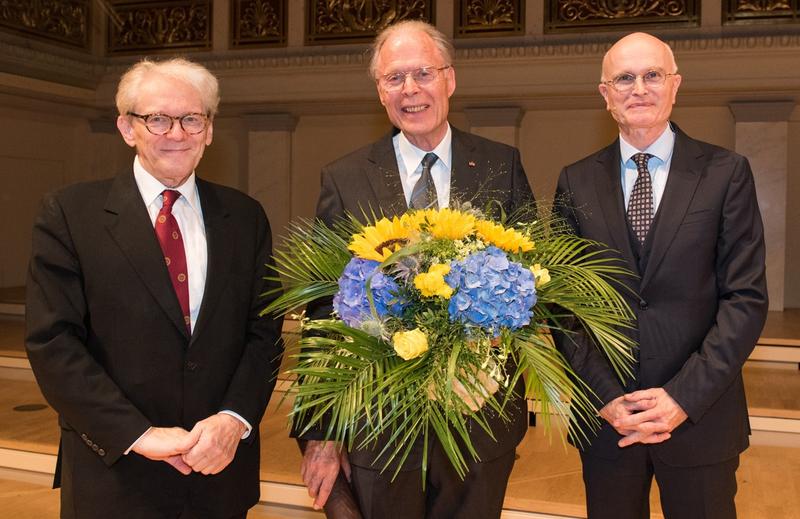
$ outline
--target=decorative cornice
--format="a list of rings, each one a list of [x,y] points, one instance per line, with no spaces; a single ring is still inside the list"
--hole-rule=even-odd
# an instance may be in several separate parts
[[[795,107],[795,100],[782,100],[778,101],[764,101],[758,102],[742,101],[730,102],[729,107],[737,123],[756,122],[784,122],[789,120]]]

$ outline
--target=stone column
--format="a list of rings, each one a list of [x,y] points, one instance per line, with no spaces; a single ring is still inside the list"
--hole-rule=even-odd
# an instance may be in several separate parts
[[[734,102],[729,105],[736,122],[736,151],[748,158],[753,170],[759,205],[764,223],[767,252],[767,277],[770,305],[769,310],[780,311],[784,310],[784,285],[786,266],[786,229],[788,158],[788,120],[794,107],[794,101],[765,101],[761,102]]]
[[[524,114],[522,109],[518,107],[476,107],[464,109],[470,126],[470,131],[475,134],[493,140],[517,147],[519,138],[519,127]]]
[[[247,178],[248,194],[260,202],[268,215],[274,236],[281,235],[291,218],[291,191],[292,135],[297,123],[297,118],[290,113],[276,113],[272,114],[245,114],[248,131],[248,170]]]

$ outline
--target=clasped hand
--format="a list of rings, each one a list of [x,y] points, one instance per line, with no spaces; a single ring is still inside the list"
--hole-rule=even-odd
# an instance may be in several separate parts
[[[188,475],[193,471],[208,475],[219,473],[232,461],[240,439],[246,429],[244,424],[228,414],[220,413],[209,417],[199,422],[189,432],[180,427],[152,427],[133,447],[133,451],[149,459],[168,463],[183,474]]]
[[[610,423],[623,438],[618,442],[619,447],[626,447],[635,443],[651,444],[666,441],[671,437],[671,432],[688,418],[687,414],[675,400],[662,388],[653,388],[633,392],[614,399],[601,409],[599,413],[601,417]]]

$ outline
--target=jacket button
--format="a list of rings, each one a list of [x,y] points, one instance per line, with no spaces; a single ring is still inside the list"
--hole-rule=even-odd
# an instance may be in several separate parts
[[[83,432],[80,436],[82,440],[87,441],[87,439],[88,439],[86,434],[84,433]]]
[[[93,451],[97,452],[99,448],[100,447],[96,444],[92,444],[91,447]]]
[[[185,365],[186,370],[191,372],[195,371],[198,367],[198,364],[192,361],[187,361]]]
[[[648,302],[644,300],[640,300],[639,303],[639,308],[642,310],[647,310],[648,308]]]
[[[105,456],[106,452],[105,453],[104,449],[100,448],[97,452],[98,455],[102,457],[103,456]]]

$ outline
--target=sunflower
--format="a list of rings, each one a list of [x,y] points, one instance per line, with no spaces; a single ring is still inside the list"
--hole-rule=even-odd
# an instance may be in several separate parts
[[[476,229],[479,237],[485,241],[490,243],[510,253],[527,252],[534,248],[534,243],[527,237],[518,231],[506,228],[490,221],[482,220],[478,220],[475,224]]]
[[[408,241],[410,230],[407,224],[398,217],[390,219],[382,218],[373,225],[364,227],[361,233],[354,235],[348,249],[360,258],[382,262],[392,254],[402,248]]]
[[[455,240],[460,240],[474,233],[476,219],[474,215],[446,208],[438,210],[432,210],[426,211],[425,218],[430,234],[435,238]]]

